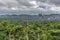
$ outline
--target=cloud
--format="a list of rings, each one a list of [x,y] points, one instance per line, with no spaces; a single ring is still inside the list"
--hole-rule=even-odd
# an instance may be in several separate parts
[[[53,7],[49,8],[49,10],[56,11],[60,11],[60,7]]]
[[[10,5],[15,4],[16,6],[17,2],[16,0],[0,0],[0,5]]]
[[[47,0],[0,0],[0,9],[6,10],[4,9],[9,10],[7,9],[16,10],[30,10],[28,9],[33,10],[37,9],[35,10],[39,9],[37,10],[41,9],[39,10],[43,9],[47,9],[45,8],[50,9],[54,8],[53,7],[58,9],[58,5],[60,8],[60,0],[49,0],[47,4]],[[47,6],[49,7],[46,7]]]
[[[60,6],[60,0],[50,0],[50,2],[56,5],[56,6]]]
[[[7,7],[7,9],[10,8],[14,7],[15,9],[16,7],[22,9],[20,8],[24,9],[27,8],[25,9],[32,8],[36,8],[40,5],[37,5],[37,2],[32,0],[0,0],[0,8],[1,6],[3,10],[4,9]]]

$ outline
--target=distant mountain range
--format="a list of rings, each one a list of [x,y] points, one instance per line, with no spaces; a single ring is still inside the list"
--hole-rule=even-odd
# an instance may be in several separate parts
[[[39,10],[37,11],[38,10],[32,11],[34,10],[28,11],[24,10],[26,11],[18,10],[15,11],[11,10],[6,11],[8,10],[0,10],[0,19],[20,19],[25,20],[23,19],[28,20],[60,20],[60,16],[59,12],[55,11],[45,10]]]
[[[23,14],[19,15],[0,15],[0,19],[15,19],[28,20],[60,20],[60,14],[56,14],[44,15],[41,14],[37,15],[28,15]]]

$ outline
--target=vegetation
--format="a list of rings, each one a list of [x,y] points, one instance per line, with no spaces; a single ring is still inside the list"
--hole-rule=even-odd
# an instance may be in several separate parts
[[[14,22],[6,20],[0,20],[0,40],[60,40],[60,21],[17,21],[15,22],[14,20]]]

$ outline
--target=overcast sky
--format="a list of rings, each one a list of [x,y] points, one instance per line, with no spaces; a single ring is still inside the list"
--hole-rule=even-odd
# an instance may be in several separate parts
[[[60,11],[60,0],[0,0],[0,9],[6,10],[4,9],[8,10],[6,9],[18,10],[18,9],[21,10],[37,10],[41,9],[39,10],[46,9],[54,11]],[[47,6],[47,7],[46,8],[46,6]]]

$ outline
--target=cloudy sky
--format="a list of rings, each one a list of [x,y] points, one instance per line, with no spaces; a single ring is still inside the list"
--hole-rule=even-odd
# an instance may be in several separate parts
[[[0,11],[1,9],[6,10],[10,10],[8,9],[13,10],[47,10],[45,9],[55,11],[60,11],[60,0],[0,0]],[[47,7],[46,8],[46,6],[47,6]]]

